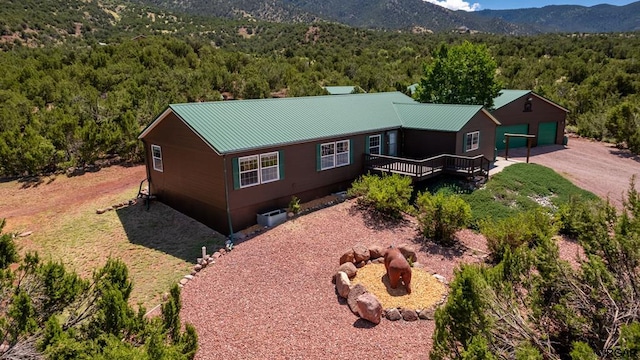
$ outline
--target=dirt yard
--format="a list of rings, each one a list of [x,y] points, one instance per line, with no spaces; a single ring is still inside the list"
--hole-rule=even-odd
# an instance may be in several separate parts
[[[590,191],[604,199],[609,198],[612,204],[621,209],[623,196],[629,187],[629,182],[632,176],[640,177],[640,157],[633,155],[625,150],[621,150],[610,144],[572,137],[569,141],[567,147],[556,145],[532,148],[530,162],[539,164],[553,169],[570,180],[576,185]],[[526,149],[510,150],[510,159],[526,161]],[[640,190],[640,178],[635,187]]]

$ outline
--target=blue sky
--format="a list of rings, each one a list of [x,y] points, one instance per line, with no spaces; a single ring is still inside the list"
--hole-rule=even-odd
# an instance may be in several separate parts
[[[458,10],[473,11],[487,9],[508,9],[534,7],[541,7],[549,5],[576,5],[591,6],[604,3],[615,5],[625,5],[633,2],[637,0],[584,0],[580,1],[572,0],[522,0],[518,1],[508,0],[473,0],[469,1],[461,0],[424,0],[453,10]]]

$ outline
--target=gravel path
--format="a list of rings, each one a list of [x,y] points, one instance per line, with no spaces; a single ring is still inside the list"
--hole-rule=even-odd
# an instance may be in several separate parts
[[[610,144],[579,138],[570,138],[567,147],[555,145],[532,148],[530,162],[549,167],[566,177],[576,185],[590,191],[603,198],[609,197],[612,204],[620,209],[622,205],[622,197],[628,189],[630,180],[633,175],[640,176],[640,157],[633,155],[625,150],[621,150]],[[515,149],[510,151],[509,158],[522,161],[526,161],[526,149]],[[640,178],[635,187],[640,190]]]
[[[408,222],[398,226],[389,226],[369,219],[358,210],[352,200],[297,218],[236,246],[232,252],[224,256],[214,265],[204,269],[183,288],[182,320],[194,324],[198,332],[200,347],[196,359],[312,359],[316,358],[345,359],[372,358],[399,359],[427,359],[432,345],[433,321],[420,321],[412,323],[383,321],[373,328],[352,314],[345,303],[338,300],[331,278],[337,268],[340,255],[357,243],[386,246],[392,244],[409,243],[418,236],[415,226]],[[418,253],[418,262],[451,280],[454,268],[458,263],[479,261],[474,256],[433,246]]]

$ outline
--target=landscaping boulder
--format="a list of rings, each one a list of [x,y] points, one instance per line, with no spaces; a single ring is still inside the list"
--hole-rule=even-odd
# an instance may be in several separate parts
[[[400,310],[402,317],[405,321],[417,321],[419,317],[416,311],[411,309],[404,308]]]
[[[201,264],[197,264],[194,266],[194,270],[198,272],[199,271],[203,269],[201,268],[203,268]]]
[[[355,284],[355,285],[351,287],[347,298],[347,303],[352,312],[357,315],[358,314],[357,299],[362,294],[366,293],[366,288],[361,284]]]
[[[446,280],[444,276],[437,274],[435,274],[432,276],[442,283],[446,283]]]
[[[350,249],[350,250],[344,253],[340,258],[340,265],[341,265],[347,262],[353,262],[354,260],[354,253],[353,249]]]
[[[213,258],[216,259],[220,257],[221,256],[223,255],[219,252],[214,252],[212,255]]]
[[[361,261],[355,264],[356,268],[358,268],[358,269],[363,267],[367,264],[366,263],[365,261]]]
[[[377,258],[372,261],[373,264],[383,264],[384,262],[384,257],[379,257],[381,258]]]
[[[417,255],[415,249],[411,246],[406,244],[402,244],[397,247],[401,252],[406,259],[412,262],[416,262],[417,260]]]
[[[435,309],[423,309],[418,314],[420,319],[427,320],[434,320]]]
[[[357,270],[356,266],[352,263],[351,262],[347,262],[343,264],[338,268],[337,272],[345,272],[349,278],[352,278],[356,276]]]
[[[369,249],[365,246],[361,244],[358,244],[353,247],[354,257],[354,262],[356,263],[369,260],[370,256]]]
[[[373,245],[369,247],[370,259],[373,260],[384,256],[384,254],[385,250],[381,247],[376,245]]]
[[[360,317],[371,322],[375,324],[379,324],[382,316],[382,306],[378,299],[374,295],[370,293],[366,293],[357,297],[357,303],[358,313]]]
[[[388,320],[395,321],[402,319],[402,316],[400,312],[397,308],[390,308],[392,309],[387,309],[386,313],[386,317]]]
[[[351,284],[349,279],[346,273],[342,272],[338,272],[336,276],[336,289],[339,295],[344,298],[347,298],[349,294]]]

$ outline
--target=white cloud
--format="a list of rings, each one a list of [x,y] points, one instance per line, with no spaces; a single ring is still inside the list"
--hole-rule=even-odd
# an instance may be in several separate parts
[[[474,3],[472,4],[468,2],[461,0],[424,0],[426,1],[446,8],[451,10],[455,10],[474,11],[479,10],[482,6],[478,3]]]

